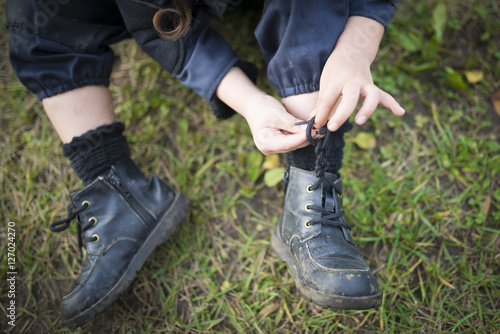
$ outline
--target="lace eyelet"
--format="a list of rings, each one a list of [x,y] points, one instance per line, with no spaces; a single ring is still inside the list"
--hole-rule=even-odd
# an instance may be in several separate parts
[[[96,238],[97,239],[91,242],[95,243],[99,242],[100,239],[99,236],[100,235],[94,234],[93,233],[92,238]]]
[[[305,227],[308,229],[312,227],[314,225],[309,224],[310,219],[309,219],[305,221]]]
[[[97,219],[94,217],[92,217],[88,219],[89,223],[91,223],[91,226],[96,226],[97,222]]]
[[[306,192],[309,193],[313,193],[314,191],[314,189],[311,189],[312,185],[313,184],[309,184],[306,188]]]
[[[91,204],[89,201],[86,200],[81,203],[82,206],[87,205],[87,209],[90,208]]]
[[[313,204],[311,204],[311,203],[307,203],[305,206],[305,210],[306,212],[310,212],[313,210],[309,208],[308,207]]]

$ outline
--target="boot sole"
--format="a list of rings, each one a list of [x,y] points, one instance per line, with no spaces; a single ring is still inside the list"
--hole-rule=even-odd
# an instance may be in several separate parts
[[[327,307],[338,310],[363,310],[377,308],[382,304],[382,300],[383,294],[381,290],[375,295],[356,297],[342,296],[329,294],[322,291],[316,290],[308,286],[298,272],[294,261],[288,249],[288,248],[282,240],[277,229],[279,225],[276,225],[272,231],[270,244],[272,250],[280,259],[288,264],[292,271],[295,281],[296,286],[300,294],[308,301],[322,307]]]
[[[63,320],[63,324],[73,330],[89,322],[94,319],[96,315],[102,312],[113,303],[114,303],[121,293],[122,293],[129,287],[136,276],[136,273],[143,265],[156,246],[165,242],[175,231],[178,226],[185,218],[189,211],[189,201],[185,195],[180,192],[176,192],[176,195],[171,206],[163,216],[155,228],[150,234],[136,254],[121,278],[105,297],[81,313],[71,319]]]

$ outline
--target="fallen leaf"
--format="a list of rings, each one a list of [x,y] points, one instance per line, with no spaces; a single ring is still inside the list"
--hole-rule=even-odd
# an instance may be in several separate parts
[[[428,124],[430,120],[429,117],[417,114],[415,117],[415,121],[417,128],[423,128]]]
[[[264,175],[264,182],[268,187],[272,187],[276,185],[280,182],[281,182],[284,169],[285,168],[275,168],[267,171]]]
[[[447,217],[452,213],[449,209],[448,211],[437,212],[430,217],[434,218],[441,219],[445,217]]]
[[[260,168],[263,160],[263,156],[261,152],[257,151],[251,151],[248,156],[247,159],[247,163],[248,177],[250,181],[255,182],[258,178],[260,174]]]
[[[276,303],[274,304],[270,304],[268,305],[259,312],[257,316],[258,320],[260,318],[269,316],[272,313],[278,310],[280,305],[278,304],[280,303]]]
[[[443,3],[439,3],[433,11],[432,16],[432,23],[436,37],[437,41],[441,43],[446,26],[447,20],[447,14],[446,5]]]
[[[273,154],[266,157],[262,166],[262,167],[264,170],[268,170],[279,167],[280,166],[280,162],[279,155],[277,154]]]
[[[422,49],[424,45],[423,39],[419,36],[415,34],[411,33],[400,33],[402,34],[398,34],[399,43],[403,49],[410,52],[414,52],[418,51]]]
[[[483,202],[481,206],[481,213],[486,216],[487,216],[490,208],[491,201],[489,197],[486,197],[486,198]]]
[[[225,280],[222,285],[221,284],[220,290],[223,292],[230,289],[232,285],[231,284],[229,281]]]
[[[500,117],[500,90],[499,90],[495,92],[492,97],[492,103],[495,110]]]
[[[482,80],[484,76],[484,72],[479,70],[472,70],[470,71],[465,71],[465,75],[469,83],[474,84]]]
[[[366,150],[374,148],[376,145],[376,139],[374,135],[370,133],[363,132],[359,132],[352,140],[359,148]]]
[[[448,67],[446,68],[445,69],[445,79],[448,85],[453,88],[459,90],[465,90],[467,87],[464,81],[463,80],[462,75],[453,69],[449,67]]]

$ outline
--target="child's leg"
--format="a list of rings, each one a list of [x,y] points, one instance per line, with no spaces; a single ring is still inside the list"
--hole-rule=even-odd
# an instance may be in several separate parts
[[[116,122],[111,94],[108,88],[104,86],[85,86],[80,88],[75,89],[43,99],[42,104],[53,126],[64,144],[70,143],[73,138],[80,136],[88,131],[96,129],[100,126],[110,124]]]
[[[111,95],[108,88],[104,86],[84,86],[42,100],[44,108],[53,126],[63,142],[63,153],[70,161],[72,166],[79,178],[83,181],[85,186],[107,171],[116,163],[121,160],[129,157],[129,151],[126,139],[123,135],[124,127],[122,123],[117,123],[113,108]]]
[[[84,183],[84,188],[71,194],[68,218],[50,224],[51,231],[62,232],[72,223],[77,224],[79,246],[85,249],[86,257],[82,260],[81,272],[62,301],[61,314],[64,323],[73,328],[91,320],[117,299],[119,295],[131,284],[136,273],[156,246],[167,240],[187,213],[188,206],[186,197],[155,176],[145,177],[130,157],[126,140],[123,134],[123,124],[116,122],[110,94],[107,88],[114,58],[108,44],[128,35],[114,0],[105,0],[90,3],[73,1],[51,8],[53,14],[44,21],[34,19],[45,13],[39,6],[42,2],[36,0],[7,2],[10,54],[11,63],[20,80],[41,99],[48,115],[64,144],[63,151]],[[41,26],[33,27],[38,22]]]
[[[288,171],[285,175],[286,195],[283,213],[272,234],[271,245],[276,254],[292,268],[298,290],[307,299],[321,306],[343,309],[363,309],[377,307],[383,298],[377,282],[352,240],[350,232],[351,226],[346,222],[342,208],[342,180],[338,172],[342,165],[344,142],[343,134],[350,129],[350,123],[345,123],[336,133],[327,132],[325,137],[315,141],[309,146],[287,154]],[[295,116],[307,120],[315,106],[320,76],[325,63],[343,29],[349,15],[348,1],[318,1],[308,2],[297,0],[275,0],[268,3],[256,31],[256,35],[268,64],[268,78],[277,89],[287,110]]]

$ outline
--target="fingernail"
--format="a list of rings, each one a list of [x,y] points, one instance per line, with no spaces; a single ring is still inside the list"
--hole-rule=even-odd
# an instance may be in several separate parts
[[[339,127],[337,123],[335,122],[329,122],[328,127],[329,128],[331,132],[337,131]]]
[[[366,117],[362,115],[362,116],[357,117],[356,119],[356,123],[360,125],[364,124],[365,123],[367,119]]]
[[[404,113],[406,112],[404,108],[400,107],[400,108],[403,114]]]

